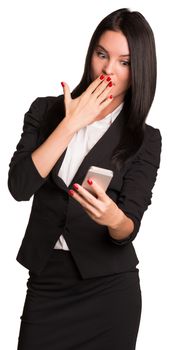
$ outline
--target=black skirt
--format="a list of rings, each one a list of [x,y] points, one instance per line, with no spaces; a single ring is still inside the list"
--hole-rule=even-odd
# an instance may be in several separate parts
[[[139,271],[136,267],[129,271],[106,276],[86,279],[82,278],[73,259],[70,251],[56,250],[54,249],[48,262],[44,270],[39,276],[29,271],[29,278],[27,284],[28,289],[22,314],[18,345],[18,350],[134,350],[135,346],[140,322],[141,312],[141,295],[139,275]]]

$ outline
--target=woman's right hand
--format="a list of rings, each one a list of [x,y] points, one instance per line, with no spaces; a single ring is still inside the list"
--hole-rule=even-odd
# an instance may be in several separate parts
[[[112,82],[105,79],[101,80],[100,76],[92,82],[88,87],[78,98],[72,99],[69,88],[68,84],[64,82],[64,93],[65,115],[65,121],[76,131],[94,122],[97,117],[103,109],[107,107],[113,99],[111,95],[110,99],[110,89],[113,87],[108,85]]]

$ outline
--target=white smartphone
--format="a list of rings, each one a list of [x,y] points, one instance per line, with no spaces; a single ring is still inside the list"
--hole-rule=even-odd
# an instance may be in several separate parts
[[[88,171],[83,181],[82,186],[90,192],[93,193],[91,186],[88,184],[87,180],[90,178],[94,179],[94,181],[101,186],[104,191],[106,191],[110,183],[113,176],[113,171],[111,170],[106,169],[94,166],[91,166]]]

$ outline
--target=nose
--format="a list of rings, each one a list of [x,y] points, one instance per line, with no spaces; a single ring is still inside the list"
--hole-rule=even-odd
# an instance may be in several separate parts
[[[111,63],[111,61],[107,63],[103,68],[103,72],[105,75],[112,76],[115,74],[115,66],[113,60]]]

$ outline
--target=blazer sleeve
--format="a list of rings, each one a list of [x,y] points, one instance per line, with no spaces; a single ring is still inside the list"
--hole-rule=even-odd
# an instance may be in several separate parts
[[[8,187],[11,194],[17,201],[28,201],[33,194],[45,183],[49,175],[47,177],[43,178],[38,171],[34,164],[32,159],[31,154],[39,145],[38,143],[40,126],[47,108],[47,99],[43,97],[39,97],[34,100],[29,109],[25,114],[24,117],[23,131],[19,142],[16,147],[16,151],[14,153],[9,165],[8,180]]]
[[[137,156],[135,158],[126,172],[124,176],[123,184],[118,200],[117,204],[120,209],[130,218],[131,218],[134,224],[134,229],[132,233],[125,239],[121,240],[117,240],[110,237],[113,243],[117,245],[125,245],[133,241],[139,231],[141,220],[145,211],[146,211],[149,205],[151,204],[152,192],[156,179],[158,170],[160,164],[161,142],[162,139],[159,130],[154,128],[150,126],[147,126],[148,129],[145,137],[143,145]]]

